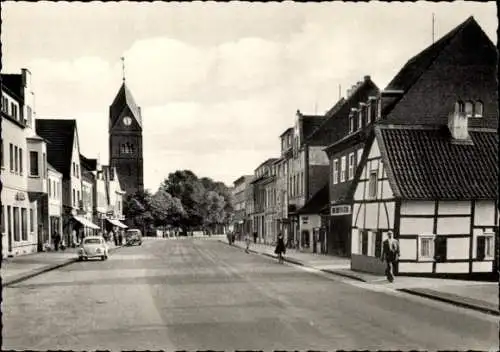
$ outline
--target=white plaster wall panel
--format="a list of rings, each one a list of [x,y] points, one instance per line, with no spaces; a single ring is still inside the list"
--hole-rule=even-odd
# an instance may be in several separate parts
[[[387,216],[386,209],[384,203],[379,203],[379,207],[378,212],[379,210],[378,228],[388,228],[389,226],[389,220]]]
[[[363,181],[361,181],[357,183],[356,188],[354,195],[354,200],[356,201],[360,200],[364,200],[364,190],[365,182]]]
[[[421,234],[428,234],[433,233],[433,218],[408,218],[400,218],[400,235],[410,234],[414,235]]]
[[[376,229],[377,227],[378,207],[378,203],[367,203],[366,206],[366,219],[365,226],[363,226],[367,229]]]
[[[436,263],[436,273],[468,273],[469,271],[469,264],[468,262],[464,262],[462,263]]]
[[[351,252],[355,254],[359,254],[359,230],[357,229],[352,229],[351,234]]]
[[[359,209],[360,205],[359,203],[355,203],[353,204],[352,213],[352,217],[351,224],[353,227],[356,226],[356,215]]]
[[[380,156],[380,152],[377,140],[375,139],[374,139],[371,147],[370,150],[368,158],[375,158]]]
[[[487,261],[483,262],[473,262],[472,268],[473,272],[492,272],[493,268],[493,262],[491,261]]]
[[[474,226],[490,226],[494,225],[495,221],[495,205],[493,201],[476,201],[475,205],[474,216]]]
[[[361,204],[359,210],[359,212],[357,216],[356,226],[359,228],[365,228],[364,221],[365,221],[364,218],[366,209],[366,205],[365,204]],[[354,216],[356,216],[355,214]]]
[[[400,244],[400,259],[404,259],[405,260],[407,259],[416,260],[417,256],[417,240],[415,239],[401,239],[399,240]]]
[[[382,160],[380,160],[378,170],[378,177],[379,179],[383,178],[384,169],[384,165]]]
[[[435,209],[435,201],[402,201],[400,210],[402,215],[434,215]]]
[[[371,160],[370,165],[370,171],[377,171],[377,175],[378,174],[379,162],[379,160]]]
[[[471,213],[471,203],[468,201],[440,201],[439,203],[438,210],[438,214],[441,215],[467,215]]]
[[[359,148],[361,149],[358,149],[357,154],[357,159],[356,161],[358,166],[359,164],[360,163],[363,152],[363,148]]]
[[[383,200],[384,199],[390,199],[394,198],[394,195],[391,187],[389,182],[386,180],[380,182],[383,184],[381,195]]]
[[[376,199],[381,199],[382,197],[382,183],[383,182],[379,181],[377,183],[377,188]]]
[[[387,212],[389,219],[389,224],[388,228],[393,229],[394,229],[395,209],[395,202],[386,202],[385,205],[386,209],[387,207]]]
[[[27,190],[28,184],[29,164],[28,166],[29,154],[27,147],[26,136],[24,130],[8,120],[2,118],[2,130],[4,161],[5,170],[1,172],[3,187],[4,189],[10,187],[14,188],[20,191],[23,190]],[[20,147],[23,151],[23,175],[15,174],[14,172],[10,172],[10,146],[11,142],[14,146]],[[41,171],[42,168],[40,163],[39,170]]]
[[[447,238],[447,259],[469,259],[469,246],[470,238]]]
[[[437,224],[437,234],[447,235],[448,234],[470,234],[470,217],[438,217]]]
[[[410,273],[431,273],[432,271],[432,263],[424,262],[426,263],[399,263],[399,272]]]

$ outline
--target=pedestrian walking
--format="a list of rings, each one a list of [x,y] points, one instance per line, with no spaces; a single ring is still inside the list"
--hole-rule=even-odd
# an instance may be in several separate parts
[[[286,250],[283,236],[280,232],[278,235],[277,242],[275,250],[275,254],[277,254],[278,255],[279,263],[283,263],[283,256],[286,252]]]
[[[257,242],[258,233],[256,231],[253,233],[254,243],[255,245]]]
[[[245,236],[246,249],[245,250],[246,253],[249,253],[249,249],[251,241],[249,234],[247,233]]]
[[[393,232],[389,230],[387,239],[383,241],[382,247],[381,260],[386,262],[386,276],[388,280],[391,284],[394,280],[394,267],[397,262],[399,258],[400,253],[400,249],[399,242],[393,238]]]
[[[61,236],[55,231],[53,235],[54,246],[54,250],[57,251],[59,250],[60,240],[61,242]]]

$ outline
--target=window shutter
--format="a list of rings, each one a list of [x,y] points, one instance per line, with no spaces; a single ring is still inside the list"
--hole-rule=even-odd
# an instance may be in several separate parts
[[[485,236],[478,236],[477,239],[476,256],[477,260],[484,260],[485,256],[486,238]]]
[[[376,232],[375,243],[375,255],[376,257],[380,257],[381,256],[382,240],[382,230],[381,232],[380,230]]]

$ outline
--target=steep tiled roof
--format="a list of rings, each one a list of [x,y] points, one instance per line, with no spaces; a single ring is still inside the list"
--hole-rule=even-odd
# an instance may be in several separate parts
[[[308,139],[314,131],[318,128],[326,121],[327,117],[322,115],[301,115],[302,119],[302,127],[304,139]]]
[[[428,127],[376,126],[375,133],[385,165],[388,165],[388,173],[391,185],[396,196],[406,199],[438,199],[447,200],[470,199],[496,199],[498,195],[497,187],[498,179],[498,133],[493,130],[470,131],[471,145],[454,143],[447,127],[432,128]]]
[[[89,171],[96,171],[97,167],[97,159],[94,159],[86,158],[84,155],[80,154],[80,163],[82,167],[83,168]]]
[[[128,106],[137,121],[140,126],[142,126],[142,119],[141,112],[139,107],[136,103],[129,89],[125,83],[123,83],[114,100],[110,108],[110,115],[113,119],[117,117],[125,106]],[[109,122],[112,124],[116,121],[113,120]]]
[[[2,84],[3,85],[8,88],[9,91],[15,94],[18,98],[22,98],[22,75],[20,74],[1,74]]]
[[[313,195],[304,205],[304,206],[297,211],[300,214],[319,214],[324,207],[329,204],[329,182],[326,182],[324,186]]]
[[[72,119],[35,119],[36,133],[40,136],[48,141],[47,146],[47,160],[55,169],[63,174],[63,178],[69,178],[71,170],[71,161],[74,139],[76,131],[76,120]]]
[[[457,34],[465,27],[476,21],[474,21],[473,17],[469,17],[466,21],[462,23],[433,44],[409,60],[387,86],[385,90],[401,90],[406,91],[429,67],[437,57],[446,47]]]

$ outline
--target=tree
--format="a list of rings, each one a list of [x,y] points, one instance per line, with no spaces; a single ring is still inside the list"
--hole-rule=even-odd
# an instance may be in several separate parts
[[[143,191],[139,191],[133,194],[127,195],[123,205],[123,212],[128,222],[130,227],[138,227],[144,231],[147,227],[149,229],[154,220],[153,216],[151,212],[151,204],[152,196],[149,190],[145,190]]]
[[[225,217],[225,210],[224,212],[225,202],[224,197],[220,195],[214,191],[209,191],[205,193],[202,205],[203,223],[203,229],[213,231],[216,224],[220,224],[224,221]]]
[[[180,226],[181,220],[185,214],[185,212],[181,202],[178,198],[173,197],[167,192],[163,190],[159,189],[153,197],[152,196],[151,209],[152,213],[156,226]]]

